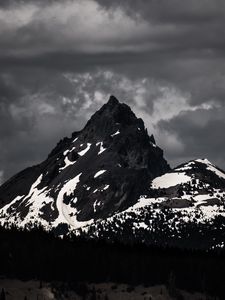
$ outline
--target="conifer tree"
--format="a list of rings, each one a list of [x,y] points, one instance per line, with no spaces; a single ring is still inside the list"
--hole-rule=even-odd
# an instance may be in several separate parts
[[[5,292],[4,288],[2,288],[0,296],[0,300],[6,300]]]

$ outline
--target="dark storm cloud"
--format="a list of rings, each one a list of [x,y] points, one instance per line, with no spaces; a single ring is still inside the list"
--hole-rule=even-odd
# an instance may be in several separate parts
[[[18,5],[32,4],[39,5],[46,5],[56,3],[62,0],[1,0],[0,5],[0,7],[5,8],[9,8]]]
[[[101,5],[108,9],[113,9],[118,6],[125,10],[129,14],[137,17],[141,16],[151,21],[170,22],[174,21],[183,23],[190,22],[190,23],[195,22],[199,23],[211,20],[218,17],[222,17],[224,12],[223,11],[225,5],[223,0],[218,0],[213,1],[207,0],[191,0],[187,2],[182,2],[178,0],[173,0],[169,1],[163,0],[132,0],[134,1],[126,0],[122,1],[118,0],[97,0]]]
[[[219,132],[225,131],[225,124],[221,114],[224,110],[225,88],[225,42],[223,38],[225,33],[225,1],[194,0],[188,1],[170,0],[131,0],[100,0],[92,1],[68,0],[64,1],[56,0],[20,0],[2,0],[0,6],[0,178],[3,170],[5,179],[23,167],[36,163],[44,158],[59,138],[81,128],[89,116],[106,101],[109,94],[114,94],[131,105],[137,114],[144,118],[149,130],[155,133],[160,144],[165,150],[167,157],[173,164],[192,157],[205,156],[225,168],[224,149],[224,141]]]
[[[210,111],[200,109],[193,112],[189,112],[183,113],[169,121],[161,121],[159,125],[161,129],[166,131],[177,136],[179,140],[181,140],[184,146],[185,150],[180,157],[180,161],[193,159],[194,158],[207,158],[211,160],[216,164],[224,168],[225,164],[225,158],[224,154],[225,144],[224,135],[225,121],[224,117],[225,113],[225,107],[218,109],[214,109]],[[175,161],[178,159],[171,152],[171,158]]]

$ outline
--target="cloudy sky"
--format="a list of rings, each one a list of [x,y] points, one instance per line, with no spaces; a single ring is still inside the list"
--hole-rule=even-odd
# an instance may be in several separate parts
[[[187,1],[173,0],[26,0],[0,0],[0,182],[4,181],[19,170],[42,161],[60,138],[68,136],[74,131],[81,129],[91,114],[95,111],[113,94],[121,101],[129,104],[138,116],[143,118],[150,134],[154,133],[157,143],[164,149],[166,157],[172,166],[193,158],[206,157],[225,170],[225,117],[225,0],[191,0]]]

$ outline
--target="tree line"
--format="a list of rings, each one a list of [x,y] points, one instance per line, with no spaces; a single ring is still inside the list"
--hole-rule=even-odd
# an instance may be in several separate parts
[[[168,284],[173,277],[173,283],[179,288],[192,292],[197,291],[210,294],[224,300],[225,290],[224,280],[225,276],[225,250],[215,251],[191,250],[166,247],[146,246],[142,244],[132,244],[126,245],[120,242],[88,240],[83,238],[77,237],[56,238],[53,234],[45,232],[40,227],[31,231],[19,230],[15,228],[7,229],[0,227],[0,276],[25,280],[32,279],[36,279],[42,281],[62,281],[69,285],[73,286],[79,282],[105,282],[126,283],[132,285],[147,285]]]

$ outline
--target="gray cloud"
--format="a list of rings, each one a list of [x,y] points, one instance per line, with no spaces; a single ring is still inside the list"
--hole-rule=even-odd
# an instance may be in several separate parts
[[[223,131],[225,127],[223,118],[225,93],[225,54],[224,50],[225,12],[224,1],[193,0],[185,2],[176,0],[168,1],[164,0],[154,1],[136,0],[132,1],[88,0],[45,1],[41,0],[14,1],[2,0],[0,5],[0,170],[4,170],[4,180],[22,168],[36,163],[45,158],[48,152],[60,138],[82,127],[90,115],[106,101],[109,94],[114,94],[121,100],[129,104],[139,116],[143,117],[149,131],[154,133],[159,143],[165,150],[166,155],[173,165],[194,157],[205,156],[225,168]]]
[[[179,160],[186,160],[196,158],[204,158],[206,157],[211,160],[216,164],[224,168],[225,164],[225,159],[224,152],[225,144],[223,131],[225,127],[225,121],[224,119],[225,107],[219,107],[206,110],[199,109],[193,112],[184,112],[176,117],[169,121],[160,121],[159,127],[164,131],[169,133],[169,135],[174,134],[177,138],[184,146],[185,151],[181,151]],[[171,159],[174,161],[178,160],[173,153],[170,153]]]

